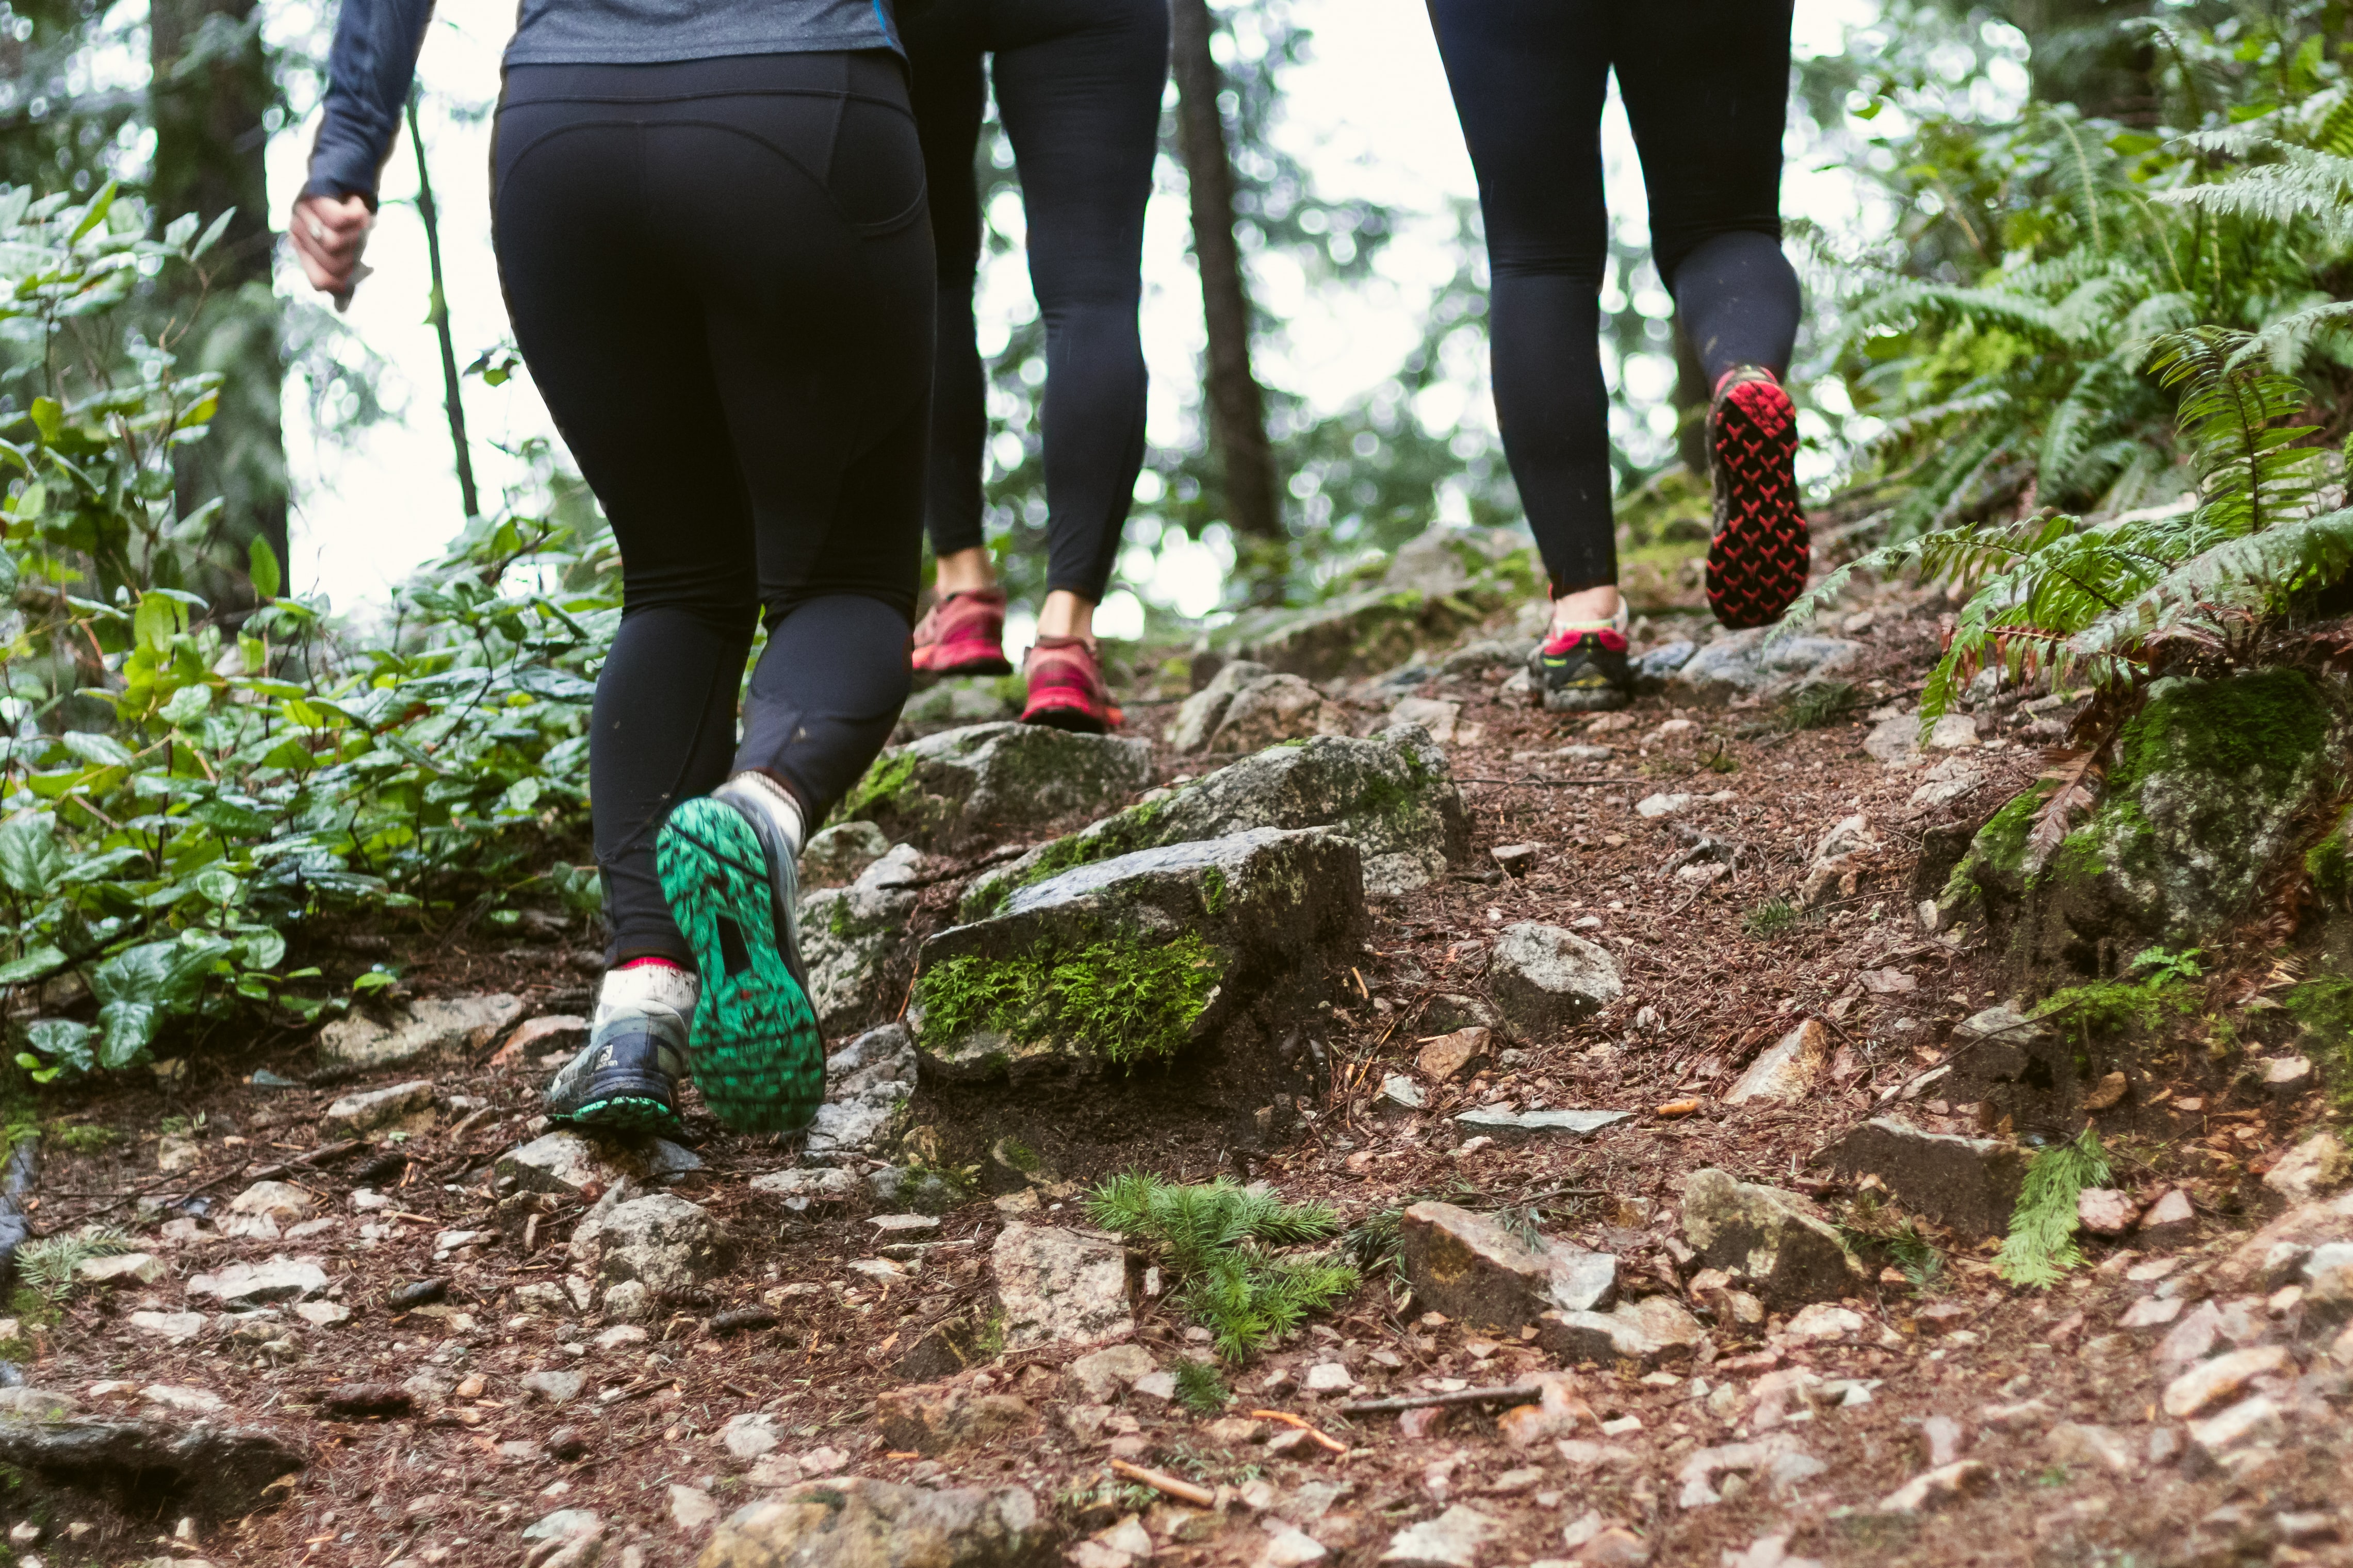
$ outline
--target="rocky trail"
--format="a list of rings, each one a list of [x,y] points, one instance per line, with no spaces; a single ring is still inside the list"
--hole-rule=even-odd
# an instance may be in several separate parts
[[[2072,710],[2064,696],[1980,687],[1920,745],[1916,700],[1950,611],[1941,595],[1873,588],[1816,636],[1720,635],[1666,591],[1638,634],[1646,693],[1628,713],[1585,718],[1532,708],[1520,666],[1532,635],[1496,551],[1434,536],[1363,593],[1135,668],[1127,734],[1087,739],[1010,725],[994,683],[937,686],[805,863],[801,920],[832,1058],[828,1108],[805,1138],[736,1137],[694,1110],[685,1142],[620,1145],[545,1130],[537,1094],[583,1034],[596,960],[585,927],[309,937],[302,959],[338,975],[394,964],[399,988],[318,1033],[248,1036],[47,1103],[13,1317],[0,1321],[0,1507],[16,1568],[90,1563],[947,1568],[1363,1565],[2290,1563],[2353,1561],[2353,1197],[2324,1079],[2281,1005],[2274,956],[2206,959],[2204,1004],[2107,1037],[2035,1007],[2056,985],[2006,938],[1999,892],[1957,898]],[[1190,1184],[1225,1178],[1335,1209],[1356,1284],[1245,1358],[1220,1356],[1181,1248],[1101,1227],[1090,1191],[1128,1170]],[[2042,1289],[2007,1283],[1993,1263],[2039,1150],[2097,1127],[2109,1173],[2074,1203],[2083,1262]]]

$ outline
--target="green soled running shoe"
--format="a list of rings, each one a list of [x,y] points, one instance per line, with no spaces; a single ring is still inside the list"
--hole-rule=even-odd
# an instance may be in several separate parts
[[[791,925],[796,877],[790,855],[771,853],[750,816],[718,798],[686,801],[673,811],[656,841],[657,872],[675,921],[695,952],[702,984],[687,1042],[693,1077],[709,1108],[725,1125],[736,1131],[786,1132],[808,1126],[822,1100],[825,1077],[824,1046],[804,982]]]

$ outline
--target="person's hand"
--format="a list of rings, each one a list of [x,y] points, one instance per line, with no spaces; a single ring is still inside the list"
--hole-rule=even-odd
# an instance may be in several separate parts
[[[311,195],[296,200],[289,226],[295,252],[311,283],[319,290],[345,299],[367,270],[359,263],[374,217],[367,202],[356,195],[337,198]]]

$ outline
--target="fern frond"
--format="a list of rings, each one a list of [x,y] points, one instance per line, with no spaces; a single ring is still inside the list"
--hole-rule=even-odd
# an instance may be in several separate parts
[[[2353,508],[2347,508],[2218,543],[2168,572],[2131,600],[2080,631],[2071,639],[2071,653],[2085,658],[2117,654],[2194,612],[2262,615],[2277,612],[2295,595],[2337,581],[2353,570]]]
[[[2095,1130],[2087,1127],[2077,1141],[2049,1145],[2036,1152],[2029,1164],[2012,1215],[2009,1234],[1995,1261],[1996,1271],[2012,1284],[2041,1288],[2055,1284],[2064,1270],[2082,1264],[2082,1256],[2073,1240],[2080,1194],[2110,1179],[2110,1167]]]
[[[2236,168],[2221,180],[2157,194],[2157,199],[2209,215],[2269,225],[2312,224],[2327,242],[2340,243],[2353,238],[2353,157],[2255,137],[2232,155],[2274,154],[2277,161]]]

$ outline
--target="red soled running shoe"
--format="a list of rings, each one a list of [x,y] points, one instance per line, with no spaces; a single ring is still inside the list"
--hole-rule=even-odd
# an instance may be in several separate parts
[[[1122,711],[1109,701],[1096,647],[1082,637],[1039,637],[1025,657],[1024,674],[1029,693],[1021,721],[1076,732],[1103,734],[1118,728],[1123,722]]]
[[[1013,669],[1003,650],[1003,629],[1008,598],[1001,590],[988,589],[953,594],[937,600],[913,629],[912,666],[918,674],[937,677],[968,675],[1006,675]]]
[[[1706,563],[1706,590],[1711,607],[1720,623],[1735,628],[1766,626],[1778,619],[1804,589],[1810,564],[1810,530],[1799,503],[1794,468],[1798,439],[1792,402],[1773,374],[1761,366],[1740,365],[1725,374],[1715,391],[1708,424],[1714,497],[1714,530]]]

